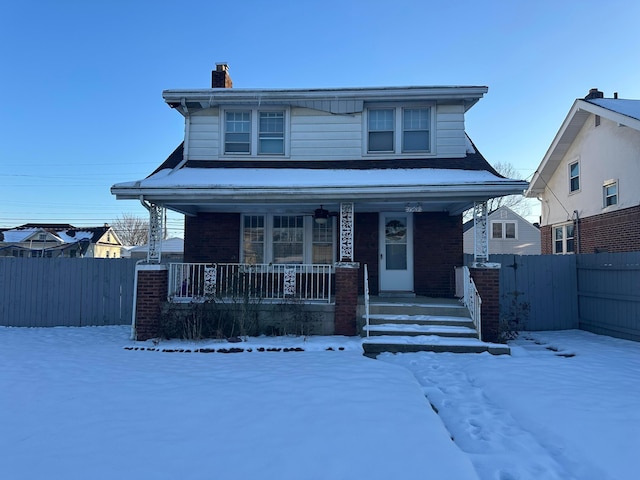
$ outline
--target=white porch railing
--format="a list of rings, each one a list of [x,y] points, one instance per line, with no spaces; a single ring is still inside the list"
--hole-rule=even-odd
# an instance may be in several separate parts
[[[369,328],[370,322],[369,313],[370,300],[368,275],[368,271],[367,264],[364,264],[364,290],[365,312],[366,336],[369,337]]]
[[[243,298],[273,300],[291,299],[332,303],[331,290],[333,266],[326,264],[268,264],[206,263],[169,263],[168,301],[174,302],[203,301],[208,298],[226,299],[233,298]]]
[[[464,294],[463,299],[464,305],[468,308],[474,325],[478,334],[478,338],[482,340],[481,325],[481,307],[482,301],[470,273],[469,267],[463,266],[463,276]]]

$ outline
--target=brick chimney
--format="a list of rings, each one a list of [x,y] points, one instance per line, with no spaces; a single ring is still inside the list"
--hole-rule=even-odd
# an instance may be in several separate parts
[[[216,70],[212,71],[212,88],[232,88],[233,84],[228,72],[229,71],[229,67],[227,63],[216,63]]]
[[[592,88],[591,90],[590,88],[588,95],[583,98],[586,100],[601,98],[604,98],[604,93],[599,91],[597,88]]]

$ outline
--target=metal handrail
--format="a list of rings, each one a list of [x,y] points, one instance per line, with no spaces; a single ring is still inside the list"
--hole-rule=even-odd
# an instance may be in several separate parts
[[[369,313],[370,300],[369,295],[369,290],[368,271],[367,264],[364,264],[364,289],[365,311],[366,335],[368,338],[370,334],[369,331],[370,322]]]
[[[464,265],[463,270],[464,294],[463,299],[464,305],[468,308],[474,326],[478,334],[478,338],[482,340],[481,323],[481,307],[482,301],[472,277],[471,277],[469,268]]]

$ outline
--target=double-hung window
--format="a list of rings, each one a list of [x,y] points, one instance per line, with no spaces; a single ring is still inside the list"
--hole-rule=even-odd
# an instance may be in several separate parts
[[[574,223],[553,227],[553,253],[558,254],[573,253],[575,250]]]
[[[284,112],[259,112],[259,129],[258,138],[259,136],[258,151],[259,154],[267,154],[280,155],[284,154]]]
[[[517,239],[516,227],[516,223],[509,221],[492,221],[492,228],[491,239]]]
[[[224,122],[223,129],[224,145],[223,154],[228,155],[285,155],[286,151],[285,142],[286,120],[286,112],[282,110],[268,110],[249,109],[245,110],[224,110]]]
[[[266,263],[283,264],[330,264],[334,263],[335,239],[335,222],[332,217],[324,224],[316,223],[312,216],[294,215],[243,215],[242,250],[242,259],[243,263],[259,264]]]
[[[606,181],[603,187],[603,206],[604,208],[612,206],[617,205],[618,201],[618,182],[614,180]]]
[[[394,152],[394,135],[395,113],[393,109],[370,109],[368,113],[368,148],[369,152]]]
[[[412,108],[403,110],[403,140],[402,149],[403,153],[408,152],[429,152],[429,109],[425,108]]]
[[[225,133],[224,150],[225,154],[251,154],[251,111],[225,111]]]
[[[575,192],[580,190],[580,166],[579,162],[574,162],[569,165],[569,188],[571,193]]]
[[[367,153],[381,153],[408,154],[431,153],[431,111],[430,107],[417,106],[408,108],[399,107],[383,108],[367,108]]]

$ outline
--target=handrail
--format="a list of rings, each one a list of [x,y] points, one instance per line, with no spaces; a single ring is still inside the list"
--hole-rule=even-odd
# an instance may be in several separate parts
[[[463,302],[468,309],[475,328],[478,334],[478,338],[482,341],[481,322],[481,307],[482,301],[472,277],[471,277],[469,268],[465,266],[463,267],[464,283],[464,291]]]
[[[366,335],[368,338],[370,334],[369,329],[370,324],[369,313],[369,306],[370,302],[369,295],[369,290],[368,271],[367,264],[364,264],[364,289],[365,311]]]

